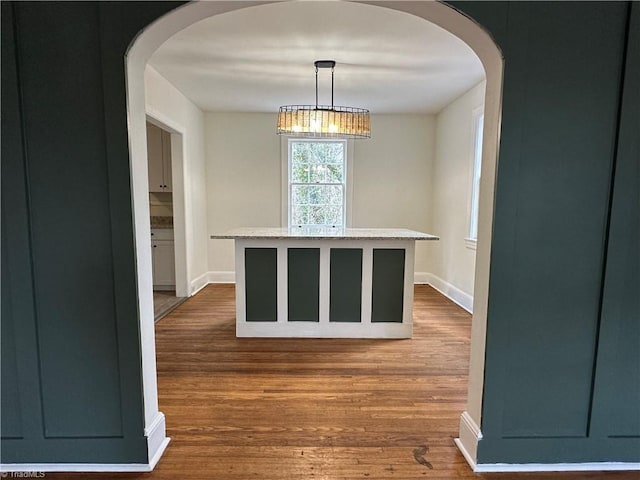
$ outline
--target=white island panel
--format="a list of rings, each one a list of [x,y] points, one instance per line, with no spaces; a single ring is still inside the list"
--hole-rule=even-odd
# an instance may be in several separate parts
[[[300,337],[323,338],[410,338],[412,334],[412,314],[415,240],[439,240],[436,236],[403,229],[323,229],[243,228],[210,238],[235,238],[236,268],[236,334],[240,337]],[[361,269],[350,273],[361,278],[360,317],[331,321],[331,257],[333,249],[360,251],[362,256]],[[301,300],[295,296],[289,299],[289,291],[300,292],[306,284],[312,285],[312,290],[301,291],[300,298],[312,298],[318,305],[317,321],[301,321],[289,318],[289,312],[292,305],[298,310],[305,305],[295,303]],[[289,265],[289,260],[300,256],[289,255],[290,251],[300,253],[298,249],[313,249],[313,254],[305,258],[318,259],[316,263],[308,264],[310,275],[318,275],[310,280],[300,276],[301,265]],[[253,312],[261,310],[261,303],[267,306],[264,317],[247,318],[247,307]],[[244,264],[247,258],[266,258],[258,268]],[[377,276],[374,280],[374,259],[377,251],[388,260],[378,262]],[[297,274],[298,282],[290,282],[288,274],[291,268]],[[342,287],[340,276],[334,276],[334,291]],[[387,281],[395,282],[388,291],[384,288]],[[378,287],[378,296],[373,298],[374,282]],[[394,250],[391,255],[385,255],[385,250]],[[246,277],[257,274],[260,278]],[[389,297],[388,292],[397,292]],[[377,304],[377,313],[372,311]]]

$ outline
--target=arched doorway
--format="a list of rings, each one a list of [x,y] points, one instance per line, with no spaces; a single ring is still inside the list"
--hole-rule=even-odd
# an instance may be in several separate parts
[[[159,19],[142,32],[131,46],[127,54],[126,71],[130,158],[136,250],[137,254],[138,288],[145,414],[145,430],[149,438],[149,457],[157,461],[168,442],[164,433],[164,418],[158,409],[153,321],[149,211],[147,195],[147,163],[145,133],[145,114],[144,69],[153,52],[166,40],[184,28],[204,18],[247,7],[272,3],[268,1],[246,2],[223,2],[209,1],[188,4]],[[475,53],[483,64],[486,76],[485,112],[479,211],[478,243],[476,257],[474,308],[467,411],[462,414],[458,444],[468,461],[475,462],[481,416],[491,239],[496,169],[500,126],[503,64],[501,53],[487,32],[472,20],[448,6],[434,1],[418,2],[359,2],[365,4],[387,8],[415,15],[439,26],[465,42]]]

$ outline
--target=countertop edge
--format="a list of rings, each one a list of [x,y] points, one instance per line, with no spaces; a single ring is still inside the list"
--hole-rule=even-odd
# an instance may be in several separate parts
[[[223,235],[211,235],[209,239],[219,240],[223,239],[240,240],[392,240],[399,241],[404,240],[427,241],[435,241],[440,240],[440,237],[435,236],[423,237],[408,236],[404,237],[394,236],[316,236],[301,235],[297,236],[292,235],[282,236],[254,235]]]
[[[439,237],[424,232],[403,228],[380,228],[314,229],[289,229],[281,227],[244,227],[217,234],[210,235],[210,239],[257,240],[313,240],[317,241],[326,240],[357,240],[361,241],[374,240],[400,241],[405,240],[423,241],[430,240],[439,240]]]

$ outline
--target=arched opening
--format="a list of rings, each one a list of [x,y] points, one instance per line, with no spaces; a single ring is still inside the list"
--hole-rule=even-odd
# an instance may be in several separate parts
[[[470,19],[449,6],[433,1],[403,3],[385,2],[359,2],[408,13],[424,19],[441,27],[465,42],[475,53],[483,64],[486,76],[484,127],[476,259],[469,388],[467,409],[462,416],[458,444],[469,462],[475,462],[481,415],[490,256],[496,167],[499,141],[502,79],[502,55],[488,33]],[[167,443],[164,433],[164,419],[158,408],[152,297],[151,263],[146,146],[145,137],[145,109],[144,72],[147,62],[155,50],[166,40],[181,30],[202,19],[234,10],[273,2],[253,2],[250,6],[242,2],[200,2],[186,5],[158,20],[141,33],[129,50],[127,56],[127,92],[130,158],[136,243],[141,342],[145,412],[145,429],[149,437],[149,457],[158,459]],[[184,247],[187,256],[189,247],[185,240]],[[189,171],[183,170],[184,177],[189,177]]]

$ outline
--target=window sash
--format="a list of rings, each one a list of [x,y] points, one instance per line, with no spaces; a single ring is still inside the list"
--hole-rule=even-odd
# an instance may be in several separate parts
[[[288,166],[288,227],[316,226],[325,227],[344,227],[346,224],[346,216],[347,212],[346,208],[347,162],[347,142],[344,140],[324,140],[312,139],[308,140],[300,139],[289,139],[287,160]],[[341,162],[324,162],[319,165],[340,165],[342,169],[342,182],[292,182],[292,170],[294,165],[293,156],[293,151],[295,143],[327,143],[342,144],[342,155]],[[308,203],[300,202],[294,203],[294,197],[293,192],[296,187],[340,187],[341,204],[333,204],[327,201],[316,203]],[[341,223],[327,222],[327,213],[331,214],[331,209],[337,207],[340,209],[339,216]],[[322,223],[315,222],[311,223],[311,213],[315,211],[316,213],[321,209],[326,209],[324,212],[324,218]],[[296,221],[302,218],[294,218],[296,208],[302,208],[306,209],[306,222]]]
[[[475,115],[474,122],[474,131],[475,135],[474,142],[473,175],[471,198],[471,203],[469,225],[469,238],[472,240],[477,240],[478,228],[479,206],[479,195],[481,175],[482,153],[484,114],[481,110]]]

